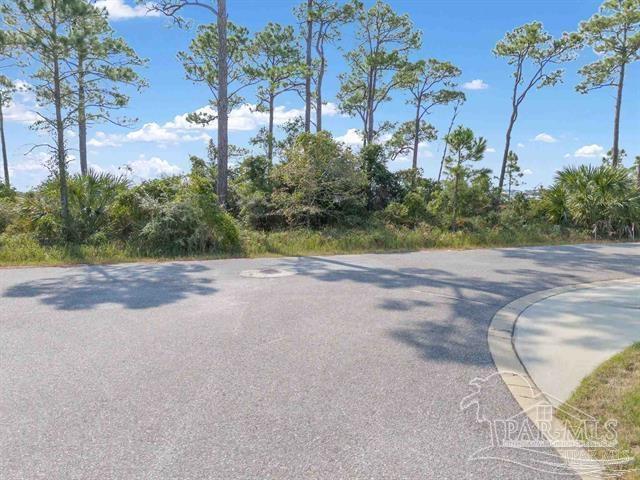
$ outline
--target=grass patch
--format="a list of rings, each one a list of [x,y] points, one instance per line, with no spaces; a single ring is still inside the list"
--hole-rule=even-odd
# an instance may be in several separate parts
[[[455,249],[580,243],[589,241],[590,237],[585,233],[551,227],[545,232],[540,227],[516,229],[495,228],[474,232],[452,232],[425,225],[413,229],[404,227],[378,226],[367,229],[325,229],[320,231],[303,229],[269,232],[246,230],[241,231],[241,247],[239,251],[216,251],[207,253],[170,255],[143,251],[125,242],[109,241],[96,245],[42,245],[30,234],[6,235],[0,235],[0,266],[88,264],[115,263],[136,261],[190,259],[207,259],[243,257],[326,255],[356,253],[372,253],[440,248]]]
[[[247,256],[282,255],[290,256],[305,255],[399,251],[407,251],[436,248],[461,249],[483,247],[500,247],[584,242],[589,240],[589,235],[577,232],[552,228],[546,233],[537,228],[514,230],[497,228],[474,232],[459,231],[453,232],[425,225],[414,229],[401,227],[383,226],[367,229],[327,229],[319,231],[301,229],[275,232],[244,231],[242,240],[243,250]]]
[[[596,458],[611,458],[612,452],[617,457],[625,457],[630,456],[634,458],[634,462],[624,468],[632,470],[618,477],[627,480],[640,480],[640,343],[639,342],[613,357],[599,367],[588,377],[584,379],[566,404],[594,416],[602,426],[609,419],[617,420],[618,447],[613,452],[609,449],[589,449]],[[558,416],[570,427],[576,427],[571,418],[560,412]]]

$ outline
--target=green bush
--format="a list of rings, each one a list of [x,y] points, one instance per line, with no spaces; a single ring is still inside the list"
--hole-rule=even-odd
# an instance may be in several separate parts
[[[70,242],[83,243],[98,232],[109,232],[113,218],[113,209],[119,195],[128,189],[128,182],[124,177],[106,173],[100,173],[90,170],[87,175],[73,175],[68,178],[68,203],[70,218],[70,229],[65,233],[60,211],[59,183],[57,178],[51,178],[42,183],[39,187],[25,196],[18,210],[17,230],[25,232],[33,232],[38,240],[46,244]]]
[[[228,213],[222,211],[219,206],[210,181],[205,177],[193,174],[186,179],[181,177],[172,177],[146,182],[125,192],[119,197],[114,211],[117,217],[116,221],[118,236],[124,240],[128,239],[144,252],[174,255],[203,253],[221,251],[238,251],[240,243],[239,233],[235,223]]]
[[[0,233],[4,232],[7,227],[15,222],[17,217],[17,208],[16,203],[13,199],[5,198],[0,198]]]
[[[274,186],[271,174],[273,165],[265,156],[249,156],[242,161],[236,171],[236,175],[231,185],[238,199],[238,216],[246,226],[263,230],[268,230],[284,226],[283,218],[276,211],[271,198]]]
[[[286,151],[285,162],[274,167],[272,176],[275,186],[272,198],[276,213],[282,217],[288,226],[322,227],[328,225],[352,225],[361,219],[365,211],[366,201],[364,193],[366,185],[366,178],[360,167],[357,157],[334,141],[329,133],[322,132],[317,134],[303,134],[299,136],[293,147]]]
[[[409,210],[406,205],[400,202],[392,202],[377,216],[380,218],[386,223],[399,226],[403,225],[407,225],[411,223],[409,217]]]
[[[95,243],[97,233],[106,237],[111,230],[111,224],[113,220],[113,208],[117,197],[128,189],[129,183],[125,177],[106,173],[100,173],[89,170],[87,175],[74,175],[70,177],[68,182],[69,190],[69,208],[72,221],[72,230],[70,238],[80,244],[90,240]]]
[[[599,235],[622,237],[626,235],[631,236],[640,221],[640,192],[630,171],[622,167],[613,167],[608,164],[596,167],[590,166],[568,167],[559,172],[553,185],[543,193],[542,205],[548,219],[556,224],[568,224],[579,228],[590,229],[595,237]]]
[[[0,200],[5,200],[12,201],[16,199],[17,195],[17,194],[16,190],[12,187],[8,187],[5,183],[1,182],[0,183]]]
[[[390,202],[401,199],[403,193],[399,178],[388,170],[384,156],[384,150],[381,145],[371,144],[364,147],[360,153],[363,170],[366,176],[367,209],[370,211],[376,211],[384,209]]]
[[[391,202],[379,216],[385,222],[393,225],[402,226],[414,227],[424,222],[428,222],[432,220],[423,194],[419,191],[411,191],[404,196],[403,202]]]

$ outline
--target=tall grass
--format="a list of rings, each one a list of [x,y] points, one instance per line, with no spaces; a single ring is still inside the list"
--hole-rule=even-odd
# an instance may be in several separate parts
[[[0,235],[0,266],[36,265],[93,264],[151,260],[184,259],[202,259],[240,257],[322,255],[375,252],[406,251],[435,248],[461,249],[483,247],[497,247],[590,242],[589,233],[555,227],[530,227],[515,229],[500,228],[486,229],[475,232],[460,231],[454,232],[443,230],[425,225],[414,229],[402,227],[378,226],[367,229],[335,229],[315,230],[301,229],[271,232],[244,230],[241,237],[241,249],[234,251],[213,251],[205,255],[187,256],[169,256],[141,250],[125,243],[112,241],[94,245],[63,245],[43,246],[30,234]]]
[[[499,228],[485,230],[477,232],[452,232],[426,226],[413,229],[387,226],[361,230],[333,230],[329,229],[320,231],[296,230],[277,232],[245,232],[243,238],[244,251],[248,256],[275,255],[291,255],[353,253],[415,250],[433,248],[448,248],[461,249],[468,248],[567,243],[589,241],[589,234],[550,227],[546,232],[536,228],[514,230]]]

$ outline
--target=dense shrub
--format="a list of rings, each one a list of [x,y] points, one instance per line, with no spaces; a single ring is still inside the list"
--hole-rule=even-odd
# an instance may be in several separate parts
[[[215,204],[211,204],[209,200],[198,195],[182,196],[171,202],[161,203],[147,199],[143,207],[148,217],[148,221],[144,223],[140,231],[134,238],[145,251],[171,254],[190,253],[200,253],[237,250],[239,246],[239,233],[231,217],[220,210]]]
[[[28,234],[44,245],[69,244],[103,245],[110,241],[120,241],[151,254],[185,254],[221,251],[237,251],[241,242],[235,220],[218,206],[211,179],[196,168],[190,175],[169,177],[147,181],[132,188],[125,177],[90,171],[87,176],[75,175],[68,178],[69,193],[70,231],[64,231],[60,213],[59,186],[56,178],[48,179],[9,208],[0,208],[0,228],[5,231],[7,221],[12,223],[7,232],[15,234]]]
[[[440,188],[434,190],[431,200],[428,205],[429,213],[436,224],[442,227],[452,226],[454,219],[454,204],[456,209],[455,229],[463,228],[470,228],[474,222],[469,222],[468,218],[482,217],[492,225],[496,224],[493,189],[489,175],[486,170],[480,170],[465,178],[459,178],[456,185],[455,179],[447,179],[442,182]]]
[[[26,194],[17,207],[18,212],[14,227],[15,231],[32,232],[43,243],[51,244],[66,241],[81,243],[89,242],[95,234],[109,231],[113,216],[112,208],[118,196],[128,188],[128,181],[123,177],[110,174],[91,171],[86,175],[73,175],[68,178],[68,203],[71,222],[69,231],[65,232],[60,215],[59,183],[57,178],[50,178],[33,191]]]
[[[433,218],[429,212],[424,193],[419,190],[407,192],[402,202],[391,202],[382,212],[380,216],[385,222],[399,226],[403,226],[414,227],[424,222],[432,222]]]
[[[633,235],[640,224],[640,192],[630,171],[624,168],[604,165],[596,167],[590,166],[568,167],[558,172],[554,185],[543,193],[542,204],[549,220],[555,223],[590,229],[596,237],[600,235],[615,236]]]
[[[15,222],[16,216],[16,206],[14,201],[6,199],[0,198],[0,233],[4,232],[6,228],[10,225]]]
[[[71,238],[80,243],[88,241],[100,243],[107,233],[111,231],[111,223],[114,219],[112,210],[117,197],[128,189],[129,183],[125,177],[106,173],[98,173],[90,170],[87,175],[74,175],[69,180],[69,207],[72,220],[73,229]]]
[[[17,196],[17,193],[15,189],[6,185],[5,183],[1,182],[0,183],[0,200],[15,200]]]
[[[299,136],[292,148],[286,151],[284,162],[274,167],[272,177],[275,185],[272,197],[275,210],[285,221],[288,226],[298,226],[317,227],[340,224],[352,224],[361,219],[366,205],[365,191],[366,179],[356,156],[334,141],[326,131],[315,135],[303,134]]]
[[[282,217],[276,213],[271,197],[274,187],[271,175],[273,164],[264,156],[249,156],[242,161],[236,170],[237,173],[232,184],[232,188],[237,196],[238,202],[237,214],[244,224],[250,227],[265,230],[276,228],[284,225]]]
[[[362,168],[366,176],[367,209],[371,211],[383,210],[391,201],[402,199],[403,193],[398,177],[388,170],[384,156],[384,150],[381,145],[370,144],[362,149],[361,156]]]
[[[123,239],[127,238],[146,252],[156,252],[169,254],[196,253],[237,250],[239,246],[239,232],[232,218],[220,209],[209,178],[193,173],[188,177],[170,177],[146,182],[125,192],[119,197],[115,210],[118,214],[117,229],[118,236]]]

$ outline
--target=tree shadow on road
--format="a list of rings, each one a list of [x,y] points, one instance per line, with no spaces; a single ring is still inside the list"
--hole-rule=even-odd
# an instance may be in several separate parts
[[[532,289],[530,279],[519,280],[515,279],[508,283],[432,268],[410,267],[398,268],[372,267],[337,258],[306,257],[301,259],[283,261],[285,266],[295,270],[297,274],[310,277],[323,282],[344,282],[369,285],[381,289],[407,292],[406,298],[384,297],[381,292],[363,291],[363,295],[370,295],[377,303],[377,309],[397,315],[400,321],[386,332],[390,337],[415,349],[425,360],[484,365],[490,365],[492,361],[487,346],[486,333],[490,319],[499,308],[509,302],[515,291],[526,291]],[[434,316],[434,308],[438,309],[438,315]]]
[[[563,268],[567,274],[579,275],[583,273],[604,270],[630,275],[640,275],[640,243],[619,243],[617,244],[590,244],[547,247],[530,247],[506,249],[500,250],[502,256],[508,259],[529,261],[533,272],[542,268]]]
[[[387,332],[391,337],[417,350],[426,360],[484,365],[492,365],[487,343],[487,329],[494,314],[509,302],[533,292],[563,285],[592,281],[594,273],[615,277],[640,273],[640,245],[621,244],[607,247],[602,245],[582,245],[547,248],[526,248],[491,250],[479,253],[486,262],[486,270],[476,270],[475,275],[468,274],[463,267],[458,271],[417,266],[396,268],[361,265],[355,259],[312,257],[283,260],[284,266],[293,269],[300,275],[307,276],[323,282],[343,282],[365,284],[385,290],[403,290],[407,292],[407,299],[381,298],[381,292],[363,293],[379,297],[377,308],[384,311],[410,314]],[[447,313],[435,317],[432,309],[435,303]]]
[[[146,264],[103,266],[90,266],[66,271],[61,269],[60,274],[54,277],[17,284],[7,289],[3,296],[17,298],[36,298],[42,303],[60,310],[88,310],[102,304],[115,304],[132,309],[143,309],[172,304],[193,295],[209,295],[218,291],[211,285],[212,279],[196,275],[209,270],[205,265],[198,263],[174,263],[170,264]]]

